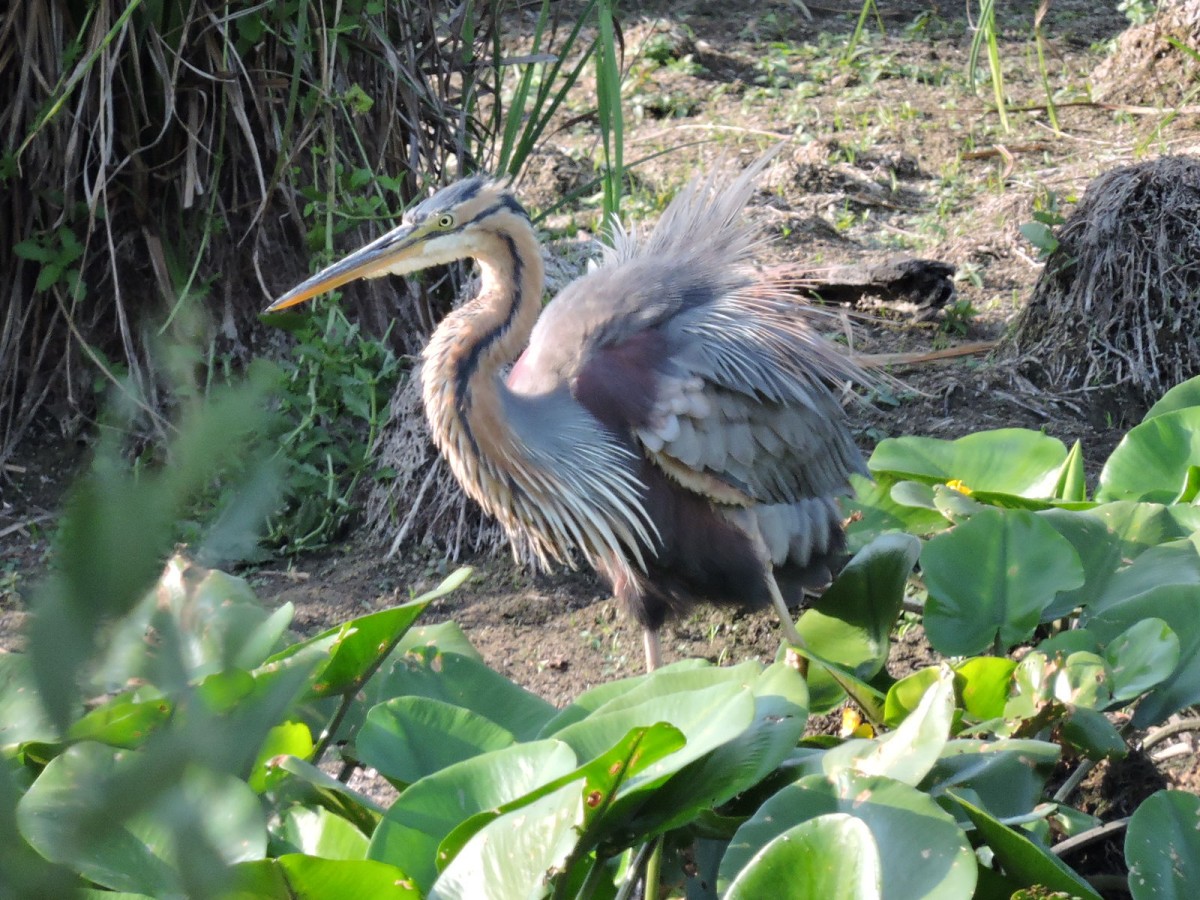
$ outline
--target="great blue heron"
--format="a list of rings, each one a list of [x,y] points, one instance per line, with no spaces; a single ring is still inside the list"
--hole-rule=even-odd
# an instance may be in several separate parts
[[[801,645],[784,597],[827,583],[845,548],[837,497],[849,491],[849,474],[866,471],[830,384],[861,375],[856,366],[817,333],[782,277],[753,267],[757,239],[741,215],[765,158],[734,180],[720,175],[692,182],[675,198],[644,243],[619,228],[600,266],[569,285],[542,310],[543,265],[530,217],[505,184],[474,176],[446,188],[407,211],[400,226],[300,284],[270,305],[268,312],[290,307],[355,279],[403,274],[470,257],[480,265],[481,291],[443,318],[422,355],[423,399],[433,438],[464,490],[513,535],[524,535],[542,563],[569,561],[578,550],[607,580],[642,628],[648,669],[660,664],[658,631],[667,616],[701,601],[755,608],[775,605],[786,640]]]

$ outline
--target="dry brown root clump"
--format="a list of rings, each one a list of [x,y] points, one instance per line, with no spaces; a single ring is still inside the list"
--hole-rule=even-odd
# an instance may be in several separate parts
[[[1082,201],[1057,234],[1059,244],[1047,260],[1027,307],[1022,311],[1005,346],[1018,359],[1024,374],[1053,392],[1120,388],[1119,397],[1132,404],[1149,404],[1170,387],[1200,372],[1200,158],[1179,155],[1115,169],[1098,176],[1088,187]]]

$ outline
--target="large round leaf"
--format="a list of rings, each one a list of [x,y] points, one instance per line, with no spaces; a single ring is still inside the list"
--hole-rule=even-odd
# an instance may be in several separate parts
[[[1097,592],[1087,604],[1083,619],[1087,621],[1113,606],[1167,585],[1181,585],[1200,586],[1200,555],[1189,540],[1176,540],[1148,549],[1129,564],[1111,575],[1101,590]]]
[[[1143,421],[1147,421],[1160,415],[1191,407],[1200,407],[1200,376],[1196,376],[1173,387],[1162,396],[1143,417]]]
[[[1060,591],[1054,600],[1042,613],[1042,621],[1047,622],[1066,616],[1079,606],[1089,603],[1099,594],[1122,563],[1121,542],[1101,518],[1086,511],[1077,511],[1061,509],[1049,509],[1038,513],[1039,518],[1046,522],[1071,543],[1079,558],[1083,569],[1084,583],[1073,590]]]
[[[1200,466],[1200,407],[1192,406],[1155,416],[1130,430],[1109,457],[1101,473],[1096,494],[1097,501],[1131,500],[1172,503],[1186,484],[1189,467]]]
[[[690,678],[683,680],[682,687],[674,681],[678,672],[701,670],[716,673],[712,682],[730,680],[729,673],[742,667],[715,667],[702,659],[684,659],[662,667],[650,673],[600,683],[586,690],[567,706],[545,723],[538,737],[548,737],[569,725],[579,721],[612,702],[629,702],[628,698],[648,691],[649,696],[681,689],[694,689],[698,683]],[[642,685],[653,682],[655,688],[647,689]]]
[[[329,644],[328,658],[315,674],[311,691],[315,697],[328,697],[359,689],[367,675],[374,671],[380,660],[406,632],[430,601],[422,599],[355,618],[306,640],[292,645],[268,659],[267,664],[281,664],[310,646]]]
[[[1179,662],[1172,673],[1149,692],[1139,703],[1133,718],[1134,727],[1143,728],[1161,721],[1176,711],[1200,701],[1200,585],[1165,585],[1136,595],[1122,602],[1111,604],[1094,616],[1087,617],[1084,624],[1105,643],[1112,641],[1141,621],[1154,618],[1166,623],[1178,638]]]
[[[332,859],[290,852],[277,858],[241,864],[232,868],[232,887],[221,893],[222,900],[358,900],[362,898],[385,900],[419,900],[421,894],[414,888],[404,872],[394,867],[377,861]],[[98,900],[114,895],[102,895]]]
[[[928,796],[893,779],[845,772],[831,779],[824,776],[808,776],[776,793],[737,831],[723,859],[718,883],[730,885],[760,849],[795,825],[830,813],[845,813],[862,821],[870,830],[878,850],[882,879],[882,897],[903,900],[919,897],[928,900],[959,900],[972,895],[976,878],[975,859],[965,835],[953,819]]]
[[[916,537],[904,534],[887,534],[876,539],[851,560],[816,604],[800,617],[797,628],[809,648],[823,658],[839,664],[867,682],[880,672],[887,659],[890,648],[890,634],[900,610],[908,577],[920,553],[920,543]],[[825,712],[841,701],[845,693],[822,666],[814,663],[809,672],[810,703],[816,712]]]
[[[790,828],[767,843],[736,876],[724,896],[726,900],[760,900],[768,897],[780,900],[811,900],[816,897],[834,900],[874,900],[883,896],[879,855],[869,828],[860,820],[845,814],[834,813],[820,816]]]
[[[535,897],[544,894],[537,886],[544,885],[566,860],[580,838],[577,828],[583,820],[584,808],[581,780],[569,784],[528,805],[498,817],[474,835],[440,875],[428,895],[429,900],[457,900],[468,897],[478,900],[507,900],[518,897]]]
[[[489,719],[509,731],[519,740],[532,740],[557,711],[553,705],[519,686],[475,659],[441,651],[435,647],[420,647],[388,662],[380,673],[368,683],[365,691],[366,701],[371,706],[400,696],[411,695],[426,697],[470,710]]]
[[[1068,454],[1064,443],[1040,432],[1014,428],[979,432],[954,440],[945,440],[911,436],[884,440],[878,444],[868,464],[873,473],[885,473],[899,480],[910,479],[932,483],[944,483],[954,479],[960,481],[970,490],[1012,494],[1027,497],[1048,498],[1052,496]]]
[[[568,746],[558,741],[546,740],[517,745],[472,758],[442,770],[411,785],[392,806],[374,831],[367,857],[398,866],[408,874],[421,891],[428,892],[438,875],[438,844],[463,821],[481,812],[506,804],[576,769],[576,758]]]
[[[1101,504],[1082,513],[1100,519],[1118,540],[1122,559],[1134,559],[1147,550],[1167,542],[1188,537],[1192,532],[1192,527],[1181,520],[1188,507],[1170,506],[1155,503],[1126,501]]]
[[[370,711],[356,741],[357,757],[394,782],[409,784],[448,766],[487,752],[512,745],[516,741],[511,733],[487,718],[461,707],[423,697],[407,696],[376,705]]]
[[[922,553],[922,566],[929,594],[924,622],[928,638],[935,648],[948,655],[972,655],[998,644],[1007,647],[1028,639],[1041,621],[1042,614],[1059,592],[1074,589],[1083,583],[1083,568],[1072,545],[1036,514],[1028,511],[986,509],[949,532],[930,539]]]
[[[1195,896],[1200,879],[1200,797],[1184,791],[1159,791],[1142,803],[1134,813],[1129,823],[1125,844],[1126,859],[1129,865],[1129,888],[1135,900],[1189,900]]]
[[[951,523],[932,506],[914,506],[899,502],[893,496],[893,479],[886,477],[873,481],[857,475],[850,477],[856,493],[844,503],[844,508],[852,517],[846,530],[849,550],[856,552],[869,544],[881,534],[898,531],[916,535],[931,534],[949,527]]]
[[[1180,659],[1180,643],[1178,637],[1165,621],[1154,618],[1148,618],[1134,624],[1104,647],[1104,658],[1109,667],[1112,697],[1117,701],[1129,701],[1162,682],[1176,669]]]

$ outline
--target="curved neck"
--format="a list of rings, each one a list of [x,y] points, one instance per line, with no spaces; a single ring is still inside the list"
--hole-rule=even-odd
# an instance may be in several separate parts
[[[499,370],[523,351],[540,311],[544,274],[539,247],[532,228],[525,225],[480,236],[473,254],[481,269],[481,292],[448,315],[437,328],[425,352],[422,373],[426,409],[436,443],[445,450],[449,444],[460,453],[481,454],[480,443],[489,445],[483,453],[507,442],[509,428],[501,411]]]

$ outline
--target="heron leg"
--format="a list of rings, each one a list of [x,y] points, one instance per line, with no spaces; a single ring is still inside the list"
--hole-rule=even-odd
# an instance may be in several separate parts
[[[792,647],[807,647],[806,643],[797,629],[770,566],[767,566],[766,580],[769,593],[780,620],[781,630],[785,641]],[[808,658],[789,653],[789,663],[806,678],[808,669]]]
[[[646,661],[647,673],[655,671],[661,664],[661,644],[657,630],[647,627],[643,628],[643,639]]]

